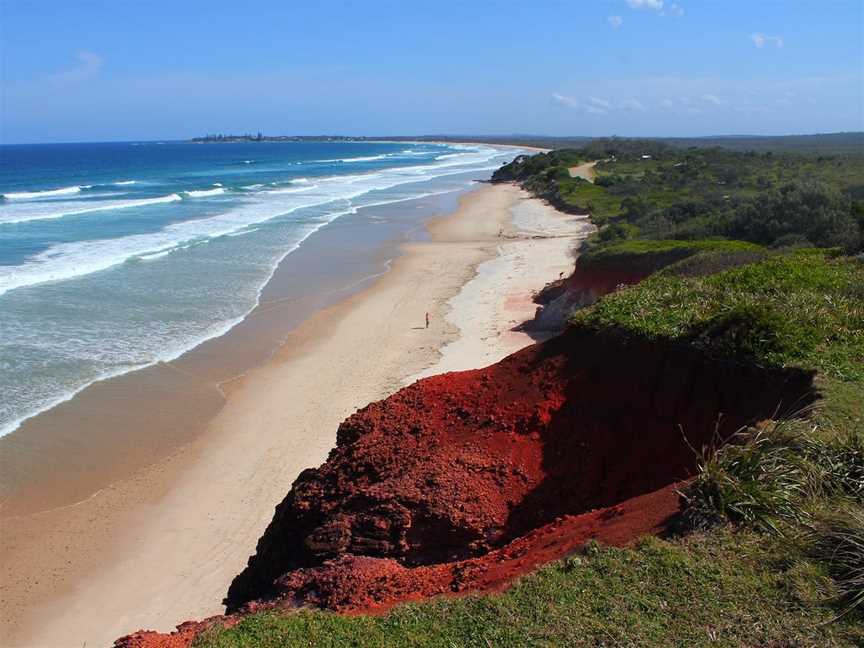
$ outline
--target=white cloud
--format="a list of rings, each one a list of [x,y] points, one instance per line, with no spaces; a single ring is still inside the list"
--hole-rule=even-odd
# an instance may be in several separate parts
[[[56,85],[68,85],[84,81],[94,77],[98,74],[104,63],[103,59],[98,55],[92,52],[85,50],[79,50],[75,55],[77,62],[74,66],[51,75],[47,78],[49,82]]]
[[[579,108],[579,102],[576,98],[570,97],[557,93],[553,93],[551,98],[553,102],[559,105],[577,109]]]
[[[596,106],[590,105],[585,108],[585,111],[590,114],[603,115],[607,114],[608,110]]]
[[[611,107],[611,102],[605,99],[593,96],[589,97],[589,103],[598,108],[605,110],[609,110]]]
[[[647,110],[646,106],[637,100],[632,98],[625,100],[621,102],[620,106],[622,110],[640,112],[644,112]]]
[[[617,15],[612,15],[607,18],[609,23],[613,29],[618,29],[622,25],[624,21],[622,17]]]
[[[664,4],[664,0],[627,0],[627,4],[633,9],[648,9],[656,11],[662,11]]]
[[[716,106],[720,106],[725,103],[722,99],[717,96],[713,94],[702,94],[700,99],[705,102]]]
[[[669,6],[668,14],[672,16],[679,17],[684,15],[684,10],[681,6],[674,2]]]
[[[772,44],[777,48],[781,48],[785,45],[782,37],[768,35],[758,32],[750,35],[749,38],[757,48],[762,48],[767,44]]]
[[[660,106],[667,109],[671,108],[674,106],[674,102],[670,99],[666,98],[668,99],[664,99],[660,102]]]

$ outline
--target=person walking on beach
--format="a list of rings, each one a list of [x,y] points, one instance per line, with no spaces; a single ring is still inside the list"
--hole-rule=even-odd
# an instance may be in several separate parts
[[[425,314],[425,328],[428,329],[430,324],[430,319],[429,314],[427,311]]]

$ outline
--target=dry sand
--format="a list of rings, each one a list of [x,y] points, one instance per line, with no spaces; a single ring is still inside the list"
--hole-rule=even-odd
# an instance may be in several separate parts
[[[75,505],[39,514],[4,520],[0,590],[2,609],[0,646],[100,646],[141,627],[167,631],[179,622],[222,612],[221,600],[233,576],[239,572],[299,471],[322,462],[335,441],[337,425],[360,406],[385,397],[419,374],[486,365],[534,341],[527,334],[510,330],[533,314],[530,294],[572,267],[572,249],[589,228],[577,218],[564,216],[510,186],[485,186],[463,197],[457,212],[430,223],[431,242],[409,244],[388,273],[370,288],[310,318],[292,333],[285,344],[270,361],[226,385],[226,403],[204,434],[158,465],[147,468]],[[423,326],[427,310],[432,327]]]

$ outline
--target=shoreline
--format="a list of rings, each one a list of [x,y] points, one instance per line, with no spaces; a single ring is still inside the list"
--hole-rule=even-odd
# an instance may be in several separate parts
[[[310,236],[314,236],[320,229],[333,223],[328,222],[307,233],[287,251],[275,264],[269,276],[259,288],[257,302],[241,316],[221,323],[195,340],[184,344],[164,357],[150,360],[135,366],[128,366],[98,376],[79,386],[54,398],[49,402],[31,412],[3,425],[0,429],[0,439],[18,433],[43,417],[51,417],[55,411],[78,398],[96,385],[175,362],[216,340],[224,337],[257,313],[264,304],[262,300],[269,286],[273,283],[280,267],[288,256],[302,246]],[[419,141],[385,140],[363,140],[359,142],[394,144],[435,144],[443,146],[451,146],[455,144],[463,144],[501,150],[524,150],[539,151],[543,149],[506,144],[462,143],[439,141]],[[356,283],[360,284],[375,279],[382,272],[375,272],[368,276],[362,277]],[[4,488],[0,488],[0,518],[3,514],[5,505],[3,493]],[[244,143],[242,142],[193,142],[189,140],[178,140],[179,143]],[[445,195],[452,192],[447,191],[429,195],[433,197]],[[262,143],[281,143],[263,139]],[[427,195],[409,201],[422,200]],[[464,175],[471,175],[473,171],[466,171]],[[0,487],[6,487],[1,482]]]
[[[280,349],[263,364],[224,384],[225,403],[206,431],[161,462],[107,488],[76,505],[16,519],[32,542],[4,552],[3,582],[17,600],[6,598],[3,623],[10,645],[77,645],[109,641],[144,626],[167,631],[182,620],[222,612],[220,600],[233,576],[240,571],[279,502],[301,469],[321,463],[332,446],[338,424],[357,408],[395,392],[407,377],[440,365],[441,347],[474,334],[459,331],[459,312],[466,310],[452,300],[481,278],[483,265],[501,257],[501,249],[524,249],[523,259],[532,255],[539,267],[548,262],[552,242],[560,248],[555,264],[572,263],[569,252],[575,245],[576,235],[534,239],[519,233],[511,223],[513,206],[530,202],[538,209],[551,209],[510,186],[483,186],[462,196],[457,211],[427,224],[433,240],[405,244],[389,270],[369,287],[315,314],[290,333]],[[530,290],[540,289],[553,275],[527,290],[501,276],[501,270],[514,274],[512,262],[486,274],[499,279],[484,284],[500,301],[494,314],[483,301],[488,320],[501,324],[494,351],[502,357],[534,341],[526,334],[510,332],[510,321],[498,321],[499,313],[515,308],[521,317],[530,301]],[[425,310],[433,317],[430,330],[422,326]],[[550,210],[545,218],[570,218]],[[59,574],[58,562],[73,565]],[[102,636],[86,634],[97,626]],[[489,340],[473,341],[487,349]]]

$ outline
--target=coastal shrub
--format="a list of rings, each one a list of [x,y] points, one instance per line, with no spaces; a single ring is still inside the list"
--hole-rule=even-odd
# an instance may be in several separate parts
[[[493,180],[513,180],[562,210],[577,213],[590,212],[596,226],[622,221],[639,228],[642,238],[692,240],[715,237],[742,240],[779,248],[813,245],[820,247],[839,247],[849,254],[864,249],[864,207],[860,178],[864,176],[864,154],[816,158],[806,155],[741,152],[714,148],[677,149],[656,141],[622,140],[614,138],[594,141],[582,147],[520,157],[495,173]],[[568,167],[591,160],[597,161],[595,183],[569,177]]]
[[[849,252],[859,249],[861,244],[859,227],[853,215],[849,198],[838,191],[822,184],[787,184],[780,188],[762,192],[736,209],[729,215],[722,232],[728,237],[757,242],[767,245],[788,237],[799,237],[819,247],[840,247]]]

